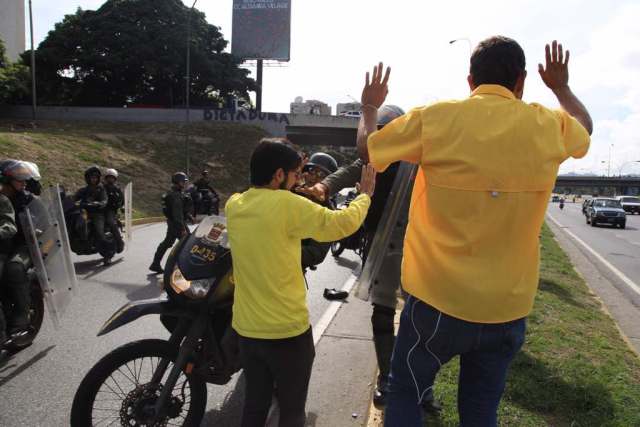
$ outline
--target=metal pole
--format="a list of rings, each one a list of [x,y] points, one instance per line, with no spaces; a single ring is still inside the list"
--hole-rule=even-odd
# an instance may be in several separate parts
[[[263,60],[258,58],[257,63],[257,79],[256,102],[256,109],[259,113],[262,112],[262,94],[263,72]]]
[[[608,167],[607,176],[610,177],[611,161],[611,153],[613,146],[613,144],[611,144],[609,148],[609,154]]]
[[[33,27],[32,8],[32,2],[33,1],[29,0],[29,11],[30,29],[31,51],[31,69],[32,91],[32,117],[35,122],[36,119],[36,91],[35,68],[35,62],[34,39]]]
[[[189,135],[190,129],[190,56],[191,34],[191,17],[197,0],[195,0],[188,13],[187,22],[187,40],[186,63],[185,96],[186,118],[185,145],[186,169],[186,174],[189,175],[190,169]]]

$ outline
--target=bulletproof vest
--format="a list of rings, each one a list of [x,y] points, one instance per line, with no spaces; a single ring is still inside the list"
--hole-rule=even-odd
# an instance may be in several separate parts
[[[368,232],[375,232],[378,226],[387,203],[387,201],[397,174],[400,162],[392,163],[383,173],[378,173],[376,176],[376,183],[374,193],[369,210],[364,222],[365,228]]]

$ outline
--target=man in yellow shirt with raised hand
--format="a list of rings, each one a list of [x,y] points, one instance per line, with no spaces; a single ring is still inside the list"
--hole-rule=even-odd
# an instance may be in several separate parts
[[[363,168],[360,190],[361,194],[344,210],[331,210],[290,191],[301,175],[302,160],[299,154],[285,139],[263,139],[254,151],[250,161],[252,188],[230,198],[225,207],[229,240],[232,254],[235,289],[232,326],[239,335],[240,356],[246,380],[245,400],[241,427],[263,427],[270,407],[275,384],[280,413],[279,427],[303,427],[305,420],[305,406],[310,375],[315,353],[306,300],[306,290],[301,264],[301,239],[312,239],[323,242],[339,240],[355,232],[364,221],[375,185],[375,173],[371,167]]]
[[[562,109],[554,110],[521,101],[526,75],[524,52],[515,40],[498,36],[481,41],[470,58],[469,84],[472,96],[464,100],[443,102],[413,110],[376,131],[376,111],[386,99],[390,68],[383,74],[382,62],[367,77],[362,94],[363,114],[358,131],[358,148],[362,158],[370,161],[377,171],[384,171],[389,164],[402,160],[420,165],[412,195],[402,269],[402,285],[409,295],[403,310],[393,355],[385,417],[385,427],[422,427],[420,404],[429,390],[440,367],[456,356],[460,356],[460,372],[458,390],[458,408],[461,426],[497,426],[497,410],[505,385],[509,364],[524,343],[526,317],[531,311],[538,284],[539,270],[539,235],[550,194],[554,186],[560,164],[569,157],[580,158],[588,152],[592,124],[589,113],[568,86],[568,53],[555,41],[545,49],[546,65],[539,64],[539,73],[547,87],[556,95]]]

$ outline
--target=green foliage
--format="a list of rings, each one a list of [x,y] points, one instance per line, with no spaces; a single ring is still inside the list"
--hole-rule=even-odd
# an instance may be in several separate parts
[[[29,84],[30,82],[29,69],[23,65],[15,63],[15,64],[10,63],[6,57],[6,52],[4,44],[0,39],[0,105],[18,103],[26,98],[30,91]]]
[[[205,14],[187,7],[179,0],[108,0],[96,11],[78,9],[75,14],[65,16],[48,35],[36,51],[38,94],[41,103],[62,105],[107,106],[122,106],[126,104],[155,104],[164,106],[185,105],[186,48],[187,44],[187,22],[191,21],[191,81],[190,102],[194,105],[211,104],[212,100],[230,95],[248,99],[248,91],[255,90],[255,82],[248,77],[248,71],[238,67],[240,61],[223,51],[228,44],[217,27],[206,23]],[[23,61],[28,63],[28,57],[24,54]]]

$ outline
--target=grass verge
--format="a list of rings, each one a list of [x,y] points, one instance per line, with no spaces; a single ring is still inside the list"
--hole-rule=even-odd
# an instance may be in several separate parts
[[[640,359],[628,348],[612,319],[603,311],[601,303],[587,287],[555,240],[546,224],[542,231],[541,269],[539,289],[533,311],[528,319],[526,343],[510,368],[506,389],[499,410],[499,424],[503,426],[640,426]],[[443,404],[444,409],[439,417],[428,416],[425,426],[458,426],[457,403],[457,384],[460,363],[456,358],[442,369],[436,378],[435,395]],[[381,425],[381,415],[374,411],[373,416],[377,421],[368,425]]]

